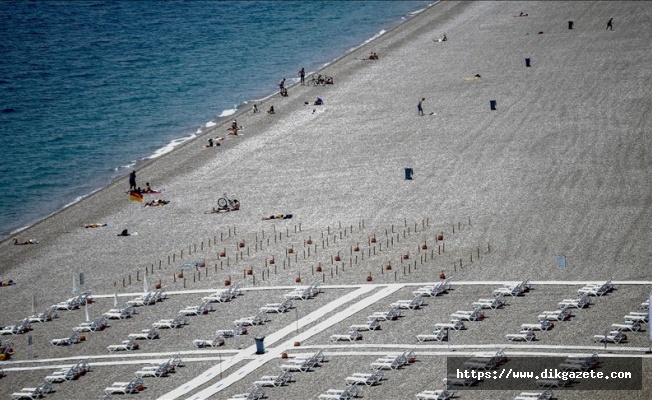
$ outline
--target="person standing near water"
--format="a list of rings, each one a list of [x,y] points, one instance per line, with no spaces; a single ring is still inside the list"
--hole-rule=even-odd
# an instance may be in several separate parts
[[[135,190],[137,189],[136,180],[136,172],[135,170],[131,170],[133,171],[129,174],[129,178],[130,190]]]
[[[417,106],[418,110],[418,115],[422,116],[424,115],[423,108],[423,103],[425,100],[425,98],[423,98],[418,102]]]
[[[300,85],[304,85],[305,83],[305,68],[301,68],[301,70],[299,72],[300,81]]]

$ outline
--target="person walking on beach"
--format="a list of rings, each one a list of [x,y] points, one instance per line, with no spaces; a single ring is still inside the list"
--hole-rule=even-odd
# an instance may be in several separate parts
[[[137,189],[136,180],[136,172],[135,170],[131,170],[133,171],[129,174],[129,178],[130,190],[135,190]]]
[[[607,24],[607,25],[606,29],[611,30],[613,30],[613,26],[612,21],[613,23],[613,18],[610,18]]]
[[[300,85],[304,85],[305,83],[305,68],[301,68],[300,72],[299,70],[300,81]]]
[[[418,110],[418,115],[423,116],[424,114],[423,107],[423,103],[425,100],[425,98],[423,98],[418,102],[417,106]]]
[[[279,87],[280,91],[283,91],[285,83],[285,78],[283,78],[279,83]]]

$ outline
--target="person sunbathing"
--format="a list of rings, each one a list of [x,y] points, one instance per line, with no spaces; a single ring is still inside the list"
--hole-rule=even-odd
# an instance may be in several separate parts
[[[97,223],[93,223],[91,224],[87,224],[83,226],[86,228],[96,228],[105,227],[109,225],[106,223],[101,223],[103,224]]]
[[[161,206],[166,205],[170,203],[170,201],[159,199],[157,200],[151,200],[150,202],[146,202],[145,205],[145,207],[156,206]]]
[[[38,244],[38,241],[34,239],[30,239],[26,241],[20,242],[18,240],[15,236],[13,239],[13,244],[16,245],[25,245]]]

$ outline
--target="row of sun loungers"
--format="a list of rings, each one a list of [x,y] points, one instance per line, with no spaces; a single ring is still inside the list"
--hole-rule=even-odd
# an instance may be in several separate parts
[[[128,305],[136,307],[153,305],[160,301],[161,301],[167,298],[167,294],[162,290],[156,290],[158,291],[149,292],[135,298],[127,302]]]
[[[395,355],[390,355],[377,359],[375,362],[371,363],[371,368],[375,370],[393,370],[398,369],[408,364],[408,359],[416,359],[416,354],[415,356],[414,350],[409,350],[397,356]]]

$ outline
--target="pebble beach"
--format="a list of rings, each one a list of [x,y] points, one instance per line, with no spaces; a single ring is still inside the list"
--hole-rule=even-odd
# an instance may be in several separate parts
[[[15,246],[10,239],[0,243],[0,278],[14,280],[17,285],[0,288],[3,310],[0,323],[4,327],[73,296],[73,288],[92,293],[93,303],[79,309],[59,312],[59,319],[34,325],[28,334],[2,336],[14,349],[14,355],[0,364],[6,375],[0,379],[0,397],[40,384],[45,376],[61,367],[86,359],[93,370],[75,381],[57,384],[46,399],[98,399],[113,382],[130,380],[140,367],[178,354],[186,365],[166,378],[145,378],[145,388],[134,399],[224,399],[249,391],[260,376],[279,374],[282,351],[291,357],[323,350],[329,360],[285,386],[265,389],[268,399],[315,399],[329,389],[344,389],[346,376],[370,370],[369,364],[383,355],[415,349],[417,362],[386,374],[380,385],[362,388],[362,399],[410,399],[423,390],[443,389],[447,356],[468,356],[505,349],[508,356],[587,354],[620,355],[642,362],[642,388],[620,392],[591,390],[580,383],[554,393],[558,399],[608,399],[616,394],[633,399],[651,398],[648,324],[642,332],[627,332],[629,341],[605,346],[592,340],[630,312],[639,311],[652,288],[648,267],[652,242],[649,184],[652,177],[650,126],[650,5],[645,2],[466,2],[442,1],[319,71],[334,78],[333,86],[290,85],[287,97],[273,96],[258,104],[258,114],[245,109],[233,116],[242,127],[239,136],[228,136],[229,118],[170,153],[137,168],[138,183],[150,182],[163,193],[144,198],[170,200],[166,206],[150,207],[129,200],[127,177],[17,234],[19,240],[37,239],[39,244]],[[435,322],[446,322],[456,310],[470,310],[477,298],[489,298],[496,287],[529,279],[533,290],[508,300],[505,308],[487,311],[485,320],[471,323],[447,342],[418,342],[414,336],[431,332]],[[611,280],[616,288],[549,331],[538,333],[535,342],[508,342],[505,337],[564,299],[573,298],[584,284]],[[241,286],[242,294],[205,315],[192,316],[182,329],[161,330],[159,339],[139,343],[138,351],[109,353],[106,347],[179,312],[229,284]],[[363,340],[332,343],[330,338],[399,300],[411,299],[416,288],[439,281],[442,271],[454,286],[447,294],[427,299],[422,309],[405,311],[399,320],[382,322],[380,331],[362,332]],[[270,313],[268,322],[217,348],[195,349],[193,339],[212,339],[216,329],[232,329],[234,320],[253,315],[266,303],[279,302],[292,288],[314,283],[322,287],[315,299],[294,301],[294,308],[282,314]],[[87,333],[83,342],[70,346],[51,346],[50,340],[64,337],[89,314],[91,319],[143,293],[146,288],[163,287],[169,297],[124,320],[111,320],[107,330]],[[473,390],[458,390],[459,399],[512,399],[525,389],[482,390],[482,382]],[[210,213],[224,194],[241,202],[239,211]],[[266,354],[256,355],[255,336],[265,336]],[[219,147],[205,148],[208,137],[224,137]],[[416,104],[424,97],[424,116],[418,115]],[[289,219],[265,219],[278,214],[292,214]],[[379,60],[367,60],[370,51],[379,54]],[[184,264],[197,262],[201,268],[183,268]],[[322,106],[312,105],[317,96],[325,100]],[[614,31],[604,28],[613,17]],[[107,227],[83,228],[96,222]],[[116,236],[125,228],[132,236]]]

